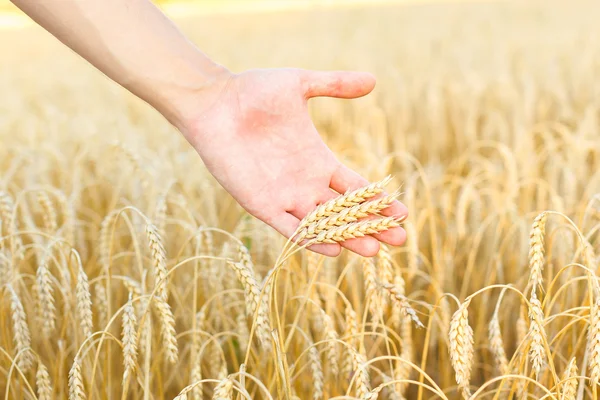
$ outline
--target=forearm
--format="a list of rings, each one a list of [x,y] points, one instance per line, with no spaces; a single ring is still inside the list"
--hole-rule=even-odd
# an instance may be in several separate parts
[[[216,79],[227,73],[225,69],[213,62],[193,45],[162,12],[147,0],[11,0],[40,25],[112,79],[153,106],[175,125],[179,125],[184,118],[185,110],[183,104],[189,104],[185,97],[200,93]]]

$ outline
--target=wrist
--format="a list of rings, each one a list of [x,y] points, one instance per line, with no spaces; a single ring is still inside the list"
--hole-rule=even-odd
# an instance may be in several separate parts
[[[224,67],[215,63],[205,63],[192,69],[188,72],[177,77],[178,84],[173,85],[173,89],[166,100],[166,106],[160,112],[178,129],[185,135],[190,126],[201,114],[215,103],[220,95],[228,85],[234,74]]]

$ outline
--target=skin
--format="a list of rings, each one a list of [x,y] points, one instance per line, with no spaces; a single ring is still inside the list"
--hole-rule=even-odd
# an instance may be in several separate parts
[[[243,208],[288,238],[293,234],[302,218],[318,205],[344,192],[368,185],[368,181],[339,162],[320,137],[309,116],[307,102],[312,97],[323,96],[350,99],[363,96],[371,92],[375,85],[375,78],[370,73],[334,71],[325,72],[296,69],[272,69],[250,70],[235,74],[212,61],[191,43],[163,13],[147,0],[12,0],[15,4],[39,24],[109,77],[151,105],[176,127],[196,150],[211,173]],[[343,242],[342,246],[363,256],[376,256],[381,241],[394,246],[403,244],[407,236],[402,228],[395,228],[381,234]],[[311,250],[330,256],[337,256],[342,248],[336,244],[312,245]],[[396,202],[381,214],[388,215],[406,215],[408,210],[400,202]]]

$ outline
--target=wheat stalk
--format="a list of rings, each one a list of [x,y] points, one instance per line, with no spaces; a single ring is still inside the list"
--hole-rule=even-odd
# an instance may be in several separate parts
[[[451,361],[455,372],[456,381],[459,389],[466,400],[471,396],[469,384],[470,380],[473,361],[474,348],[473,331],[468,322],[468,307],[471,301],[465,301],[454,314],[450,322],[449,341],[449,348]]]

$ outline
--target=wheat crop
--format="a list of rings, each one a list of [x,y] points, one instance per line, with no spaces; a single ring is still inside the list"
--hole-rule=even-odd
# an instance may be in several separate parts
[[[176,21],[195,43],[217,61],[236,71],[258,67],[294,66],[317,69],[354,69],[372,71],[379,80],[373,94],[357,100],[313,99],[308,106],[315,125],[338,159],[373,183],[317,206],[302,222],[290,241],[245,212],[212,178],[191,146],[153,109],[113,83],[39,29],[0,30],[0,362],[0,395],[7,399],[418,399],[597,399],[600,376],[600,294],[598,278],[600,240],[600,6],[592,2],[514,2],[504,1],[320,7],[299,11],[189,16]],[[377,257],[363,258],[347,251],[331,259],[306,250],[310,244],[341,242],[398,226],[408,233],[404,247],[382,246]],[[409,218],[387,217],[382,212],[395,198],[408,205]]]

